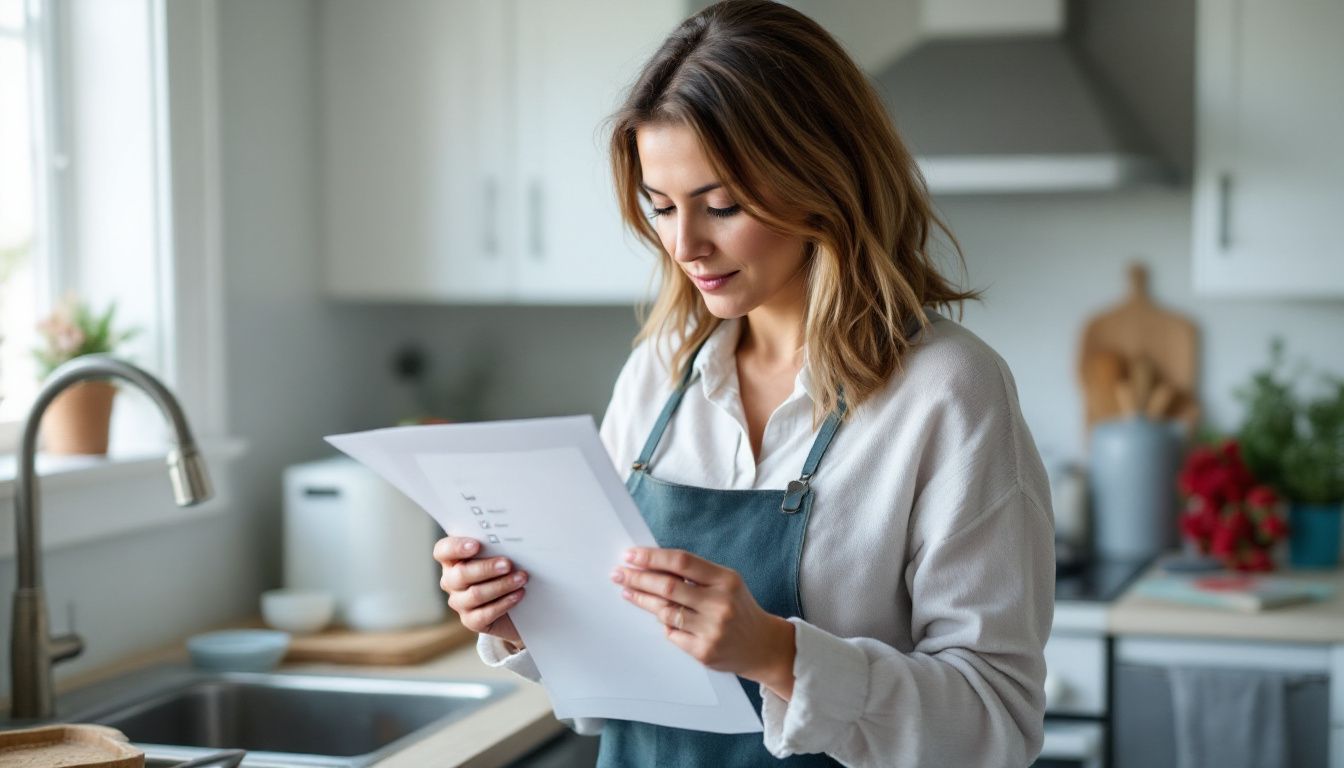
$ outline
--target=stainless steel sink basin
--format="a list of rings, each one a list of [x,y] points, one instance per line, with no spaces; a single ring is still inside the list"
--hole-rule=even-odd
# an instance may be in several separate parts
[[[103,690],[72,695],[66,720],[104,724],[121,730],[133,743],[145,749],[151,765],[171,765],[231,747],[249,751],[243,766],[327,766],[345,768],[368,765],[406,746],[435,729],[467,715],[514,688],[511,683],[460,681],[445,682],[347,675],[275,673],[238,673],[206,674],[179,669],[180,674],[159,675],[128,691],[125,686],[103,685]]]

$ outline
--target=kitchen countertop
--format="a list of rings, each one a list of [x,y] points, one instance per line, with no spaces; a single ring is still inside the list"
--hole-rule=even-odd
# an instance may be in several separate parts
[[[1330,585],[1335,589],[1330,599],[1282,607],[1254,613],[1164,602],[1136,595],[1132,586],[1109,608],[1108,629],[1113,635],[1151,635],[1283,642],[1336,644],[1344,642],[1344,569],[1304,571],[1285,570],[1272,576]],[[1154,564],[1134,584],[1159,573],[1160,567]]]

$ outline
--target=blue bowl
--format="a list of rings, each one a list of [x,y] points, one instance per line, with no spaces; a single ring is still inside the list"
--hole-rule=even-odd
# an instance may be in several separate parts
[[[199,669],[213,671],[263,672],[275,668],[287,652],[291,637],[287,632],[272,630],[246,629],[217,631],[194,636],[187,640],[186,645],[193,664]]]

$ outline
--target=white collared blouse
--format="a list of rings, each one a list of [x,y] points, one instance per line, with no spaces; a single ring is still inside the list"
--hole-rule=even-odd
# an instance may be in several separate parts
[[[803,617],[787,617],[796,627],[795,685],[789,702],[762,688],[765,746],[777,757],[822,751],[848,766],[1027,766],[1041,749],[1044,704],[1044,647],[1052,623],[1054,582],[1053,525],[1047,476],[1020,410],[1014,380],[1002,358],[970,331],[933,311],[931,320],[887,386],[856,408],[842,425],[811,482],[815,497],[804,544],[799,580]],[[805,363],[788,398],[771,414],[764,431],[759,460],[753,455],[738,387],[735,351],[742,321],[726,321],[715,331],[694,363],[698,372],[651,461],[652,475],[670,482],[720,489],[783,489],[798,476],[814,438],[811,380]],[[600,434],[622,477],[628,474],[674,384],[650,343],[633,351],[616,383]],[[485,662],[539,679],[527,651],[509,656],[500,641],[483,635],[477,647]],[[572,724],[581,734],[598,732],[602,720],[579,720]]]

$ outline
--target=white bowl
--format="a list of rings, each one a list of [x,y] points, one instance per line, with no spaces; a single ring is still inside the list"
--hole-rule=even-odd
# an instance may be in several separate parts
[[[335,599],[332,593],[318,590],[276,589],[262,593],[261,606],[263,619],[268,626],[296,634],[308,634],[323,630],[332,620],[335,608]]]
[[[393,631],[442,622],[446,604],[432,596],[423,594],[408,594],[386,591],[359,594],[353,597],[343,611],[343,622],[352,629],[359,631]]]
[[[262,672],[275,668],[286,654],[290,640],[289,633],[279,631],[255,630],[224,630],[192,636],[187,640],[186,645],[193,663],[198,668],[211,671]]]

